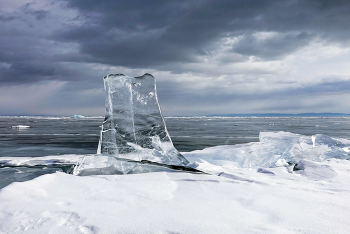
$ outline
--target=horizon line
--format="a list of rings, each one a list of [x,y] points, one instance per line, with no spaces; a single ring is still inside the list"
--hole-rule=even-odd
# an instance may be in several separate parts
[[[350,113],[322,112],[316,113],[318,112],[309,112],[305,113],[293,113],[295,114],[289,113],[255,113],[233,114],[224,114],[192,115],[163,115],[163,117],[236,117],[252,117],[257,116],[255,117],[282,116],[286,116],[284,117],[293,116],[298,116],[302,117],[315,116],[322,117],[322,116],[326,117],[333,116],[350,116]],[[75,115],[43,115],[37,114],[39,115],[0,115],[0,117],[70,117],[74,118]],[[80,115],[78,116],[87,117],[104,117],[104,115]]]

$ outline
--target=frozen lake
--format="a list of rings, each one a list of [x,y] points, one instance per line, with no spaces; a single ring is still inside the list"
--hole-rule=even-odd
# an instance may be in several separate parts
[[[67,172],[80,156],[96,153],[99,138],[100,126],[103,121],[103,117],[74,118],[68,117],[0,117],[0,188],[16,181],[26,181],[41,175],[61,171]],[[187,153],[187,157],[204,157],[206,161],[215,158],[236,161],[234,165],[242,165],[236,162],[244,157],[267,157],[273,146],[255,147],[243,146],[247,152],[243,151],[239,148],[218,148],[213,150],[208,148],[217,146],[245,144],[259,141],[259,132],[272,132],[281,131],[310,137],[316,134],[321,134],[332,137],[344,139],[350,139],[350,117],[167,117],[165,119],[169,133],[176,148],[183,153],[196,151],[196,153]],[[29,157],[35,157],[40,161],[39,165],[32,160],[29,164],[20,160]],[[16,167],[21,164],[33,165],[31,167]],[[45,159],[48,155],[50,160]],[[277,139],[281,136],[277,135]],[[67,161],[63,161],[66,157]]]
[[[175,147],[181,152],[189,152],[219,145],[232,145],[259,141],[259,132],[284,131],[309,136],[317,134],[323,134],[333,137],[350,139],[350,117],[165,117],[167,127]],[[96,153],[99,138],[100,126],[103,121],[103,117],[81,118],[76,119],[68,117],[59,118],[51,117],[0,117],[0,157],[36,157],[52,155],[75,154],[92,154]],[[19,129],[11,127],[20,125],[31,127]]]
[[[234,233],[347,233],[350,223],[347,217],[350,213],[349,199],[350,157],[350,117],[312,117],[226,117],[169,117],[165,119],[168,130],[176,147],[190,162],[189,166],[208,174],[162,171],[142,174],[114,175],[76,176],[64,173],[84,155],[96,154],[102,117],[78,118],[0,117],[0,233],[7,233]],[[289,159],[295,159],[294,163],[290,163]]]

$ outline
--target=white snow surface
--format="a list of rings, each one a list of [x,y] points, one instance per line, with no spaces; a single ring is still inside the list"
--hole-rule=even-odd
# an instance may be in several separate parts
[[[14,183],[0,190],[0,233],[171,233],[348,233],[350,208],[350,164],[348,160],[330,159],[323,162],[302,161],[304,169],[290,174],[285,167],[280,167],[256,170],[247,168],[224,167],[203,163],[199,166],[221,175],[160,172],[126,175],[84,176],[75,176],[59,172],[41,176],[30,181]]]
[[[259,135],[261,142],[230,146],[219,146],[182,154],[192,163],[188,165],[209,174],[196,174],[164,171],[139,174],[113,175],[76,176],[59,172],[44,175],[29,181],[12,183],[0,190],[0,233],[10,234],[15,233],[85,233],[103,234],[116,233],[314,233],[349,233],[350,221],[350,161],[345,159],[349,150],[349,141],[345,139],[336,139],[321,135],[307,137],[295,134],[278,132]],[[64,155],[35,158],[1,158],[0,163],[7,166],[26,165],[48,165],[56,163],[76,163],[82,155]],[[298,165],[299,171],[293,171],[294,165],[288,166],[287,161],[293,159]],[[249,159],[243,161],[243,154]]]

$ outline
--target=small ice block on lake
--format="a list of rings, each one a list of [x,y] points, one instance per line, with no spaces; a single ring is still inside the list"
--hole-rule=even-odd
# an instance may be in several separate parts
[[[79,174],[79,170],[96,167],[103,168],[109,168],[108,171],[119,171],[123,174],[130,173],[138,162],[147,161],[161,164],[183,166],[189,163],[174,147],[162,116],[157,96],[155,79],[152,75],[148,74],[138,77],[131,77],[121,74],[112,74],[104,77],[106,115],[102,126],[97,155],[94,160],[88,160],[90,166],[86,165],[80,165],[81,168],[74,174]]]

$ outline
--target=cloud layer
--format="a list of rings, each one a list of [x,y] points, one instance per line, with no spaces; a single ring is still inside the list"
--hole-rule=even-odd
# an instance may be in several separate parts
[[[111,73],[121,73],[137,76],[146,72],[154,74],[158,82],[158,90],[163,112],[167,115],[190,115],[279,112],[284,113],[313,112],[348,112],[350,105],[343,101],[350,82],[348,63],[350,52],[350,14],[350,5],[349,1],[313,0],[308,1],[294,0],[271,1],[245,0],[144,1],[138,0],[123,1],[63,0],[59,1],[45,0],[21,0],[0,2],[0,89],[13,91],[0,94],[3,100],[0,104],[0,115],[21,114],[39,114],[70,115],[74,114],[103,115],[103,93],[102,76]],[[18,99],[15,90],[23,93],[26,87],[26,100],[30,105],[22,105]],[[44,98],[39,100],[35,91],[39,86]],[[44,93],[45,87],[53,92]]]

